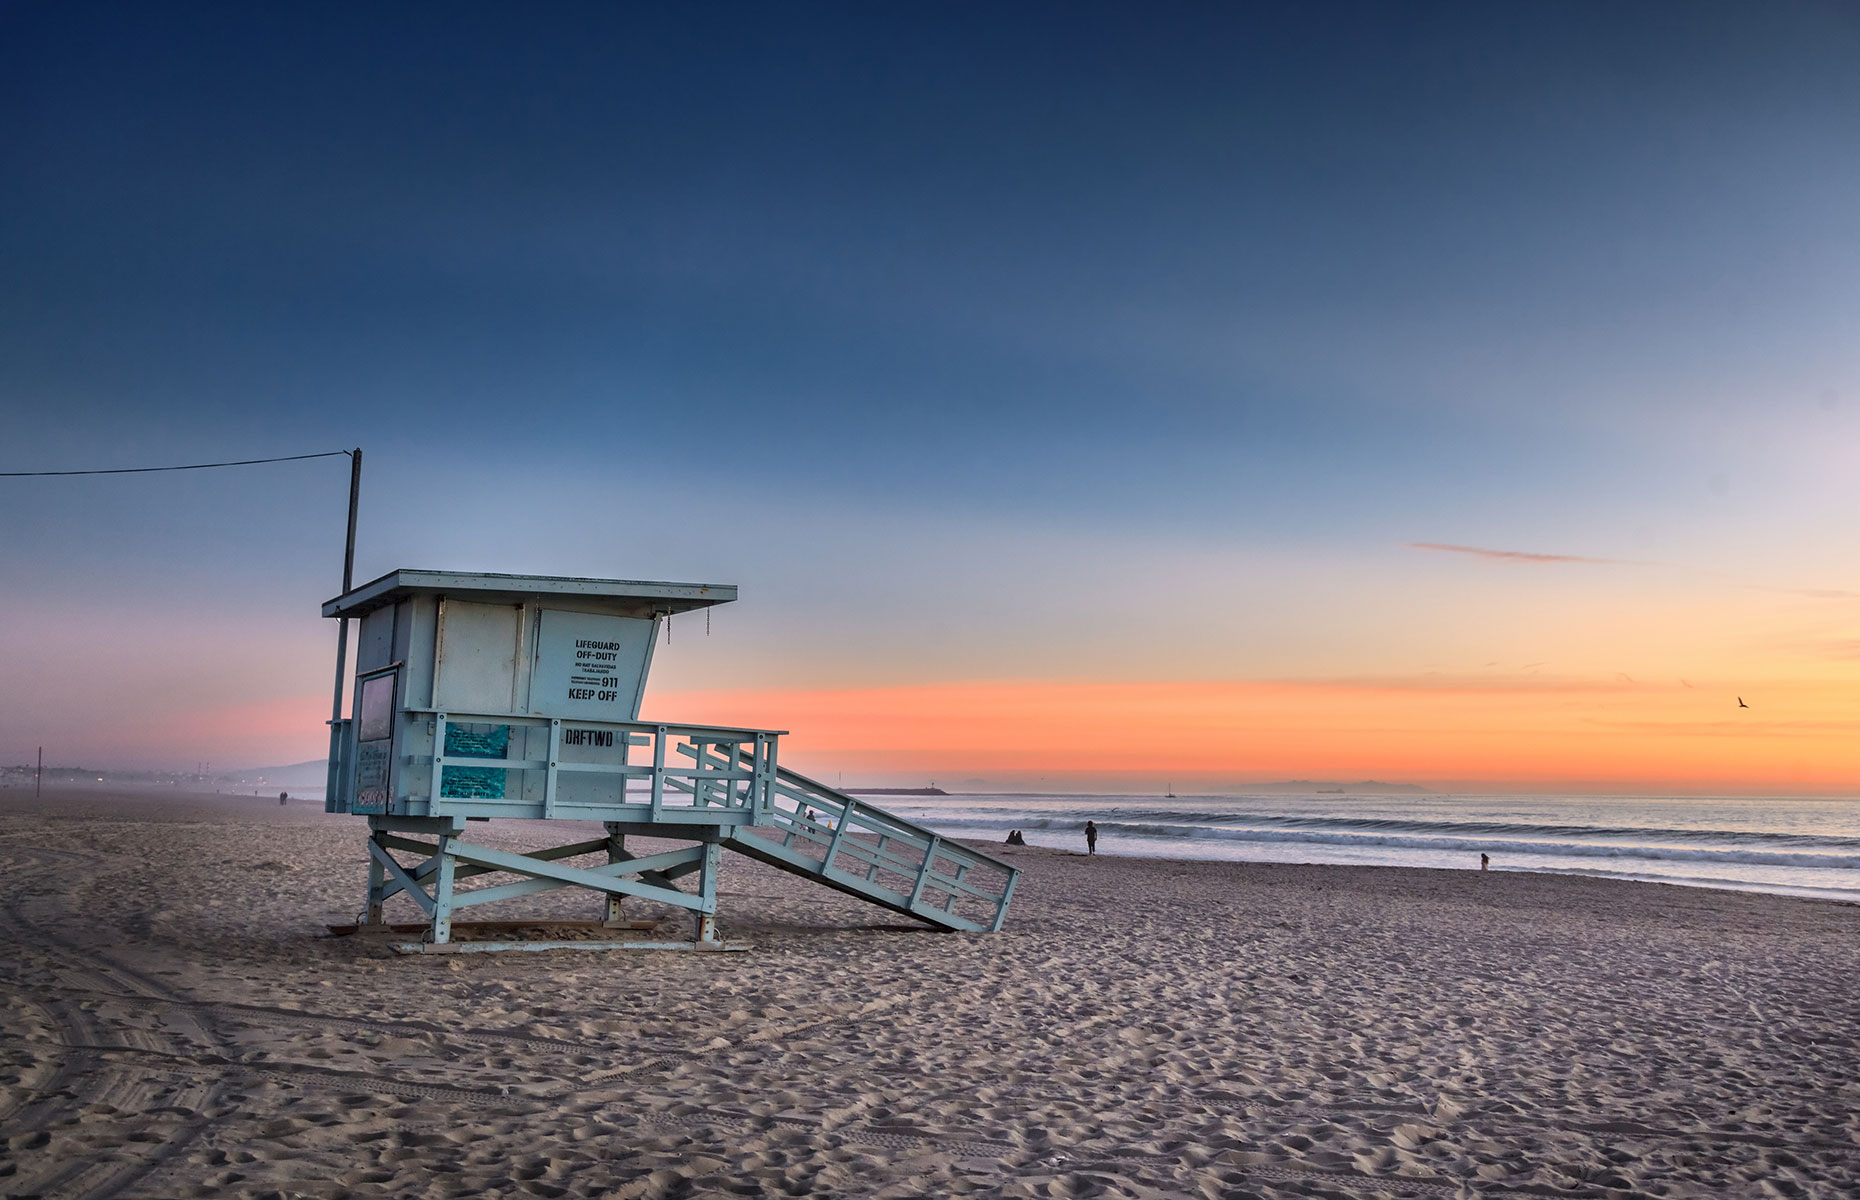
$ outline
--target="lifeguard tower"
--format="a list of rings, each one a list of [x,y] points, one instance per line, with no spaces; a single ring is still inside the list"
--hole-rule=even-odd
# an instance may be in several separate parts
[[[365,815],[370,829],[368,895],[360,929],[383,929],[383,903],[404,894],[425,914],[421,941],[395,944],[400,951],[441,952],[560,948],[743,949],[717,932],[720,853],[731,850],[945,930],[990,931],[1002,927],[1018,870],[778,765],[781,732],[639,721],[640,702],[662,624],[674,614],[736,600],[734,586],[399,570],[324,603],[325,618],[360,618],[351,718],[332,721],[327,811]],[[599,932],[573,940],[508,941],[455,935],[563,922],[454,922],[455,910],[567,887],[588,889],[602,898]],[[469,824],[496,818],[599,823],[601,835],[523,854],[480,844],[468,836]],[[624,919],[620,903],[631,895],[691,911],[695,926],[691,940],[668,939]],[[690,843],[679,848],[633,855],[626,840],[633,835]],[[466,879],[501,873],[512,879],[459,888]]]

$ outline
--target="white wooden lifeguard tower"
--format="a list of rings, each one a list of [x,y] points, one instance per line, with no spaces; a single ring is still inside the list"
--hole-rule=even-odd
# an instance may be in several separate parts
[[[640,702],[661,624],[674,614],[735,600],[734,586],[399,570],[324,603],[324,617],[360,619],[351,718],[332,721],[327,810],[367,816],[370,881],[360,929],[384,928],[384,901],[405,894],[425,915],[422,939],[395,948],[425,952],[558,948],[745,949],[720,937],[715,923],[720,852],[730,849],[942,929],[981,931],[1001,928],[1019,872],[1005,863],[778,766],[779,731],[640,722]],[[587,888],[603,897],[601,934],[568,941],[453,940],[455,910],[567,887]],[[472,842],[468,823],[493,818],[598,822],[602,835],[522,854]],[[636,934],[619,907],[629,895],[688,909],[696,920],[691,941]],[[626,848],[629,834],[692,843],[637,857]],[[465,879],[501,872],[514,879],[460,889]],[[482,922],[475,931],[548,923]]]

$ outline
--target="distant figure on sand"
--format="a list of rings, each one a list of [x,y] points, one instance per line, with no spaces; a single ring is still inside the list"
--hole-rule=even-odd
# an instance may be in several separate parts
[[[1026,844],[1023,836],[1020,830],[1016,829],[1010,831],[1005,840],[1007,845],[1023,846]]]
[[[279,796],[279,802],[281,806],[287,805],[288,797],[288,792],[281,792]]]
[[[1489,855],[1485,853],[1480,854],[1481,871],[1485,871],[1489,869]]]
[[[1084,831],[1088,849],[1088,854],[1095,854],[1098,832],[1094,823],[1089,820],[1085,824]]]

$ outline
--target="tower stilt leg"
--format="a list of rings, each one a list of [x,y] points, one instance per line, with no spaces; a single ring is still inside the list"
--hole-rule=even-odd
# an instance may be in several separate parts
[[[606,825],[608,833],[607,860],[609,864],[623,861],[625,857],[625,834],[619,831],[615,823],[610,822]],[[610,926],[618,926],[627,923],[623,911],[623,898],[616,894],[609,894],[605,897],[603,909],[603,923]]]
[[[450,942],[453,901],[453,886],[456,861],[450,853],[451,836],[441,834],[438,838],[437,861],[433,885],[433,898],[434,904],[429,942],[436,945]]]
[[[367,899],[362,924],[366,926],[381,926],[385,924],[383,910],[387,879],[386,870],[371,853],[370,857]],[[371,833],[371,838],[378,843],[381,835],[378,831]]]
[[[695,943],[701,948],[720,946],[722,941],[717,932],[715,917],[719,872],[722,849],[718,841],[706,841],[703,846],[703,855],[700,879],[700,894],[703,904],[696,914]]]

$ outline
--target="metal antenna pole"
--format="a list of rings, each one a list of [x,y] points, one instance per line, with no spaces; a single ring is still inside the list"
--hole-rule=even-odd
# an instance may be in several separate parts
[[[362,464],[362,451],[359,447],[351,451],[352,465],[348,512],[347,534],[341,594],[346,594],[352,588],[358,506]],[[332,703],[332,722],[342,719],[342,703],[345,677],[349,618],[339,618],[338,649],[335,673],[334,695]]]

